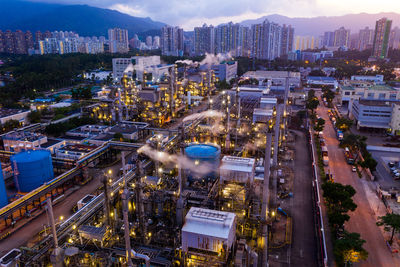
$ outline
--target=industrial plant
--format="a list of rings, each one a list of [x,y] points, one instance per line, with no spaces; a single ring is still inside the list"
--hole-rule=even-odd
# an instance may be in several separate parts
[[[100,124],[82,126],[68,131],[61,137],[43,139],[42,125],[31,125],[2,136],[0,156],[2,169],[0,183],[0,244],[8,247],[7,252],[0,260],[1,266],[266,266],[269,250],[275,246],[284,246],[291,243],[291,218],[279,204],[279,199],[288,197],[292,184],[293,169],[287,163],[294,159],[289,144],[293,141],[287,129],[289,109],[289,93],[300,81],[299,73],[278,71],[257,73],[257,85],[241,86],[239,82],[250,77],[237,78],[231,90],[218,90],[215,85],[219,80],[210,64],[194,62],[177,62],[171,65],[161,64],[159,56],[114,59],[114,85],[104,87],[97,94],[92,104],[82,108],[82,114],[100,120]]]

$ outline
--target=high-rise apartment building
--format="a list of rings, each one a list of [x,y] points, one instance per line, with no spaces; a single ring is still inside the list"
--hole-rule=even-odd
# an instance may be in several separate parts
[[[398,49],[400,48],[400,30],[397,26],[391,31],[389,41],[389,48]]]
[[[332,47],[334,46],[335,36],[335,32],[325,32],[323,38],[323,39],[322,45],[325,47]]]
[[[350,30],[346,29],[343,27],[342,27],[337,30],[335,30],[334,35],[334,46],[337,47],[349,47],[350,43]]]
[[[15,48],[14,33],[12,31],[8,30],[4,33],[4,49],[6,53],[11,53],[9,54],[15,53]]]
[[[34,49],[34,39],[33,34],[29,31],[28,30],[25,34],[25,38],[26,46],[28,50],[33,49]]]
[[[0,29],[0,53],[4,53],[5,52],[4,41],[4,34]]]
[[[369,27],[364,28],[366,29],[362,29],[359,31],[358,44],[358,50],[361,51],[368,49],[371,49],[372,47],[374,35],[374,33],[373,29],[369,29]]]
[[[251,55],[256,58],[263,59],[272,60],[280,56],[281,48],[281,38],[282,28],[278,24],[265,20],[262,24],[258,24],[252,25],[252,50]]]
[[[112,29],[108,29],[108,36],[110,45],[109,45],[111,54],[112,53],[125,53],[129,52],[129,46],[128,31],[125,29],[116,28]]]
[[[183,40],[183,29],[178,27],[166,26],[164,26],[161,30],[160,44],[162,53],[162,55],[173,56],[182,56],[183,54],[184,43]]]
[[[15,49],[15,53],[18,54],[27,54],[27,47],[25,37],[25,33],[20,30],[17,30],[14,34]]]
[[[160,47],[160,37],[158,36],[154,36],[153,41],[153,47],[157,49]]]
[[[285,23],[282,28],[281,41],[281,50],[280,52],[281,56],[286,55],[288,55],[289,52],[293,51],[294,32],[294,28],[291,27],[291,25],[286,26]]]
[[[147,36],[146,39],[146,46],[151,47],[153,46],[153,40],[152,36]]]
[[[392,21],[387,19],[388,18],[383,18],[375,22],[376,23],[375,32],[373,46],[372,57],[377,58],[386,58],[388,54],[390,33],[391,31]]]
[[[214,53],[215,51],[214,44],[215,46],[215,30],[213,26],[212,25],[208,26],[205,24],[201,27],[195,27],[194,30],[194,53],[197,55],[203,55],[206,53]]]

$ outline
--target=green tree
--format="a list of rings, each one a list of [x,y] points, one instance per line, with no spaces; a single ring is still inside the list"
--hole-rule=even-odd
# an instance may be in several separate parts
[[[357,206],[354,202],[352,198],[356,192],[354,188],[350,185],[344,185],[340,183],[331,182],[327,182],[322,185],[324,199],[325,199],[327,203],[329,208],[333,210],[337,210],[343,212],[354,211]]]
[[[28,119],[30,123],[40,123],[41,121],[41,112],[37,110],[33,111],[31,111],[28,115]]]
[[[400,215],[391,213],[388,213],[384,216],[382,216],[378,218],[378,222],[376,224],[379,226],[384,226],[384,230],[390,232],[391,230],[391,237],[389,243],[392,244],[393,242],[393,240],[394,234],[400,232]]]
[[[363,247],[363,245],[366,241],[361,238],[359,233],[351,233],[344,231],[341,237],[334,242],[334,253],[336,262],[339,266],[343,266],[349,263],[355,263],[368,258],[368,253]]]
[[[316,123],[314,127],[314,130],[318,132],[319,132],[323,131],[325,123],[325,120],[321,118],[319,118]]]
[[[114,134],[113,138],[119,140],[119,141],[123,141],[123,137],[122,133],[117,132],[117,133]]]
[[[316,70],[312,70],[309,74],[309,76],[319,76],[326,77],[326,75],[323,71],[319,69],[314,69]]]
[[[314,115],[315,110],[318,106],[319,104],[319,100],[315,97],[314,97],[310,99],[307,99],[306,104],[306,108],[310,110]]]
[[[343,224],[351,218],[346,214],[349,211],[354,211],[357,207],[352,198],[356,192],[352,186],[348,185],[343,185],[339,183],[331,182],[325,182],[322,186],[323,192],[323,196],[326,202],[326,206],[328,207],[328,214],[329,222],[335,233],[337,233],[339,229],[343,229]]]
[[[335,96],[335,92],[329,89],[324,89],[323,96],[322,94],[323,98],[325,98],[328,103],[332,103],[333,99],[334,101]]]
[[[376,170],[377,162],[372,156],[369,152],[365,152],[367,153],[363,153],[363,156],[364,160],[359,163],[360,166],[364,168],[368,168],[372,171],[374,171]]]
[[[336,121],[336,127],[344,132],[349,130],[350,128],[353,124],[353,120],[348,119],[343,117],[338,117]]]

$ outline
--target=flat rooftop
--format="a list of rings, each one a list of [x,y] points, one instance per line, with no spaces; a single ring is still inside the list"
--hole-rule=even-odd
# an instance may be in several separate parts
[[[95,145],[88,145],[78,144],[74,144],[72,145],[68,145],[58,150],[61,151],[68,151],[75,152],[88,153],[98,147]]]
[[[25,131],[21,131],[15,132],[16,131],[3,135],[3,140],[25,141],[33,142],[41,139],[46,138],[46,136],[42,134]]]
[[[234,227],[235,220],[236,216],[234,213],[212,210],[194,207],[191,207],[185,218],[185,223],[182,229],[182,233],[183,232],[195,233],[201,235],[205,235],[219,238],[228,239],[230,230]]]
[[[47,148],[52,146],[58,143],[64,142],[64,140],[58,139],[54,139],[48,138],[46,143],[41,144],[40,146],[43,148]]]
[[[2,118],[14,115],[25,112],[29,112],[29,110],[12,109],[5,108],[1,108],[0,111],[0,118]]]

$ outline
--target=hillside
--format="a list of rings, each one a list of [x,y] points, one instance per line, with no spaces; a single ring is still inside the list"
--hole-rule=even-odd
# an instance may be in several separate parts
[[[53,31],[57,30],[72,31],[76,32],[82,36],[106,36],[108,28],[118,27],[128,29],[129,37],[132,37],[135,33],[139,33],[152,30],[158,30],[166,24],[147,18],[143,18],[135,17],[112,10],[93,7],[85,5],[63,5],[21,1],[9,0],[2,0],[2,7],[0,10],[0,30],[29,30],[33,32],[38,30],[43,31],[49,30]]]

